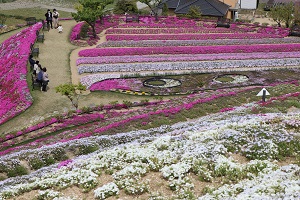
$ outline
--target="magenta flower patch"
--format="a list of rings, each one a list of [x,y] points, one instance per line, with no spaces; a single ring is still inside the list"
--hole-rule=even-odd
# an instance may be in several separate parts
[[[30,53],[30,45],[35,42],[36,38],[36,31],[42,28],[42,23],[38,23],[25,29],[13,36],[3,42],[0,47],[0,124],[1,124],[20,113],[27,109],[32,103],[32,98],[30,94],[26,79],[28,58]]]

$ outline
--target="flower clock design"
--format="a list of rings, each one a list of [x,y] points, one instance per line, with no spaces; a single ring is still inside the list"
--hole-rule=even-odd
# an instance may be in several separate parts
[[[222,75],[215,78],[213,81],[217,83],[223,83],[227,84],[225,83],[231,84],[242,83],[248,81],[249,79],[246,75],[232,74],[225,74],[227,75]]]
[[[145,81],[143,83],[144,86],[156,88],[167,88],[176,87],[181,85],[181,81],[176,79],[168,78],[164,78],[156,77],[154,78],[148,79]]]

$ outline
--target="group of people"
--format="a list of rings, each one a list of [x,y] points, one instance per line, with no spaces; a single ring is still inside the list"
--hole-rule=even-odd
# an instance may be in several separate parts
[[[47,86],[49,82],[49,78],[48,75],[47,70],[44,66],[42,69],[42,67],[38,60],[34,60],[32,55],[30,55],[29,60],[30,65],[32,70],[33,70],[33,75],[36,82],[40,83],[41,87],[41,91],[47,92]]]
[[[52,13],[49,8],[45,14],[47,24],[48,28],[50,26],[52,30],[54,25],[55,30],[56,29],[58,29],[58,32],[61,33],[62,33],[63,29],[61,24],[57,23],[59,22],[59,14],[56,9],[53,9],[53,13]]]

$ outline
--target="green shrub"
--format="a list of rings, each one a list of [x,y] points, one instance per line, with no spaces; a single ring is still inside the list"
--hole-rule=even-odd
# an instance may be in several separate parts
[[[168,16],[168,10],[169,10],[166,3],[163,4],[162,12],[162,16]]]
[[[45,165],[46,166],[47,166],[51,165],[55,163],[55,159],[51,156],[47,157],[44,159]]]
[[[81,155],[85,155],[93,152],[99,149],[99,146],[95,144],[91,144],[93,145],[83,145],[79,146],[78,151],[78,153],[76,154]]]
[[[131,107],[133,104],[131,101],[123,100],[123,105],[124,103],[127,107]]]
[[[144,99],[140,101],[140,103],[145,104],[149,102],[149,99]]]
[[[0,175],[0,181],[2,181],[6,179],[6,177],[2,175]]]
[[[186,17],[193,19],[197,19],[201,18],[202,12],[201,14],[201,10],[199,6],[191,6],[189,9],[187,15],[186,13]]]
[[[262,23],[262,26],[268,26],[270,24],[268,23]]]
[[[207,186],[206,186],[202,189],[202,193],[203,195],[208,194],[212,194],[214,190],[217,190],[215,188]]]
[[[67,157],[65,150],[63,148],[59,147],[51,151],[53,158],[57,161],[63,161],[68,159],[68,155]]]
[[[41,159],[37,158],[33,158],[29,160],[29,167],[30,165],[31,169],[36,170],[41,168],[45,166],[43,161]]]
[[[8,168],[8,166],[6,166],[4,162],[0,162],[0,173],[6,172]]]
[[[16,165],[16,166],[12,168],[7,170],[7,176],[10,177],[14,177],[28,174],[28,172],[26,168],[24,166],[20,165]]]

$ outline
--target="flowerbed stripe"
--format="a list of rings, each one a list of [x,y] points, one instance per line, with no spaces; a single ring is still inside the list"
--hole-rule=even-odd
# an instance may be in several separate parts
[[[262,45],[234,45],[226,46],[228,45],[212,46],[194,46],[188,47],[184,46],[160,47],[154,47],[132,48],[114,48],[98,49],[100,48],[86,49],[79,51],[79,56],[84,57],[110,56],[131,55],[141,55],[164,54],[208,54],[231,53],[238,53],[269,52],[283,52],[300,51],[300,44],[266,44]]]
[[[76,65],[89,64],[106,64],[129,63],[152,62],[167,62],[190,61],[201,61],[224,60],[234,60],[257,59],[271,59],[296,58],[300,58],[300,50],[295,52],[268,52],[263,54],[254,52],[255,53],[243,53],[211,54],[204,54],[186,55],[186,54],[178,56],[168,55],[145,55],[123,56],[112,56],[90,57],[82,57],[77,59]]]
[[[300,43],[300,38],[298,37],[288,37],[286,38],[275,38],[253,39],[235,39],[225,40],[221,39],[209,40],[158,40],[152,40],[130,41],[107,41],[97,45],[97,48],[110,47],[149,47],[154,46],[152,47],[167,46],[200,46],[221,45],[239,45],[260,44],[266,44],[287,43]]]
[[[157,71],[185,71],[194,70],[198,72],[205,72],[223,69],[224,70],[235,70],[238,68],[252,68],[253,70],[257,70],[261,69],[260,67],[271,69],[278,67],[299,66],[300,64],[300,58],[286,58],[284,59],[261,59],[253,60],[255,59],[245,60],[230,60],[221,62],[217,61],[209,61],[203,62],[199,61],[187,62],[173,62],[151,63],[137,63],[133,64],[129,63],[110,64],[88,65],[84,65],[78,66],[78,74],[88,73],[111,72],[129,72],[133,73],[140,72],[145,72],[149,71],[153,73]],[[103,76],[105,77],[105,73]],[[110,78],[110,76],[106,77]]]
[[[149,35],[151,34],[145,35],[107,35],[106,38],[109,41],[133,40],[135,41],[144,40],[198,40],[219,39],[252,39],[273,38],[282,38],[287,36],[288,32],[286,33],[282,33],[277,35],[264,33],[249,33],[219,34],[167,34]]]
[[[0,47],[0,86],[0,124],[1,124],[20,113],[29,107],[32,103],[32,98],[30,94],[26,79],[28,58],[30,53],[30,45],[35,42],[36,38],[36,31],[41,29],[43,23],[36,23],[35,25],[31,26],[12,36],[3,42]]]
[[[150,29],[148,28],[131,29],[115,28],[110,29],[106,30],[105,34],[179,34],[186,33],[184,34],[191,33],[206,33],[204,34],[211,33],[235,33],[238,31],[237,30],[218,28],[206,28],[200,27],[190,28],[178,28],[178,27],[173,29],[169,28]]]

